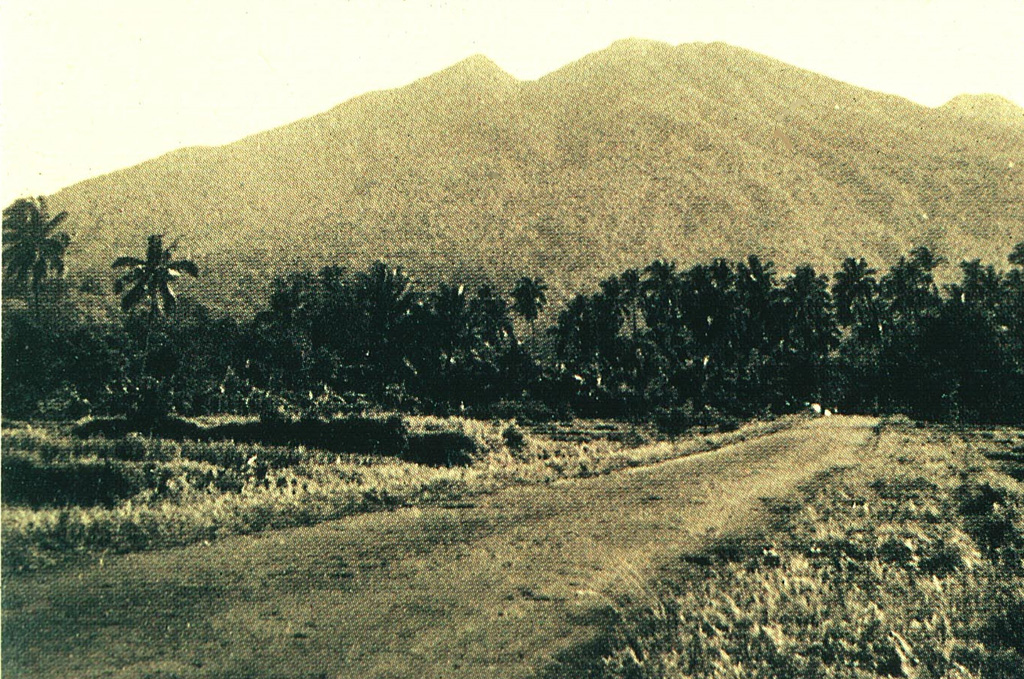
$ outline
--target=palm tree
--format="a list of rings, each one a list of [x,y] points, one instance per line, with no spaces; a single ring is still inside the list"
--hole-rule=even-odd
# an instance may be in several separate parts
[[[163,236],[155,234],[148,237],[148,245],[145,259],[127,256],[117,258],[112,264],[112,269],[129,269],[115,281],[114,289],[117,294],[122,295],[121,302],[122,309],[127,312],[143,301],[148,301],[150,313],[150,326],[161,313],[169,313],[176,307],[177,299],[171,283],[185,273],[195,278],[199,275],[198,267],[193,261],[186,259],[172,260],[173,245],[167,248],[163,247]]]
[[[619,277],[622,302],[631,320],[632,334],[633,341],[637,340],[638,328],[639,304],[642,294],[642,287],[643,283],[640,271],[635,268],[627,268]]]
[[[774,313],[776,304],[775,267],[771,261],[764,262],[756,255],[749,255],[746,261],[737,264],[735,285],[740,309],[739,313],[745,350],[755,349],[766,353],[775,344],[777,320]]]
[[[904,329],[915,327],[923,317],[936,311],[941,301],[938,289],[932,272],[942,260],[932,254],[928,248],[922,246],[912,251],[910,257],[901,257],[879,281],[880,296],[885,303],[886,316],[895,329]]]
[[[441,283],[437,289],[431,296],[432,327],[431,332],[439,348],[443,365],[454,365],[461,350],[465,350],[470,345],[469,336],[472,332],[469,305],[464,285]]]
[[[410,338],[408,333],[413,312],[418,303],[417,295],[413,292],[411,279],[398,267],[392,267],[378,260],[366,271],[359,274],[356,280],[356,300],[361,309],[361,327],[363,331],[363,358],[365,369],[370,373],[369,379],[374,388],[382,391],[389,385],[400,385],[403,381],[407,366],[405,360]]]
[[[114,291],[121,296],[121,304],[123,311],[127,312],[143,302],[148,303],[149,311],[138,379],[137,402],[131,406],[132,417],[153,423],[165,418],[171,408],[168,392],[164,388],[163,380],[150,374],[150,342],[157,319],[161,314],[173,311],[178,301],[171,283],[185,273],[198,278],[198,266],[188,259],[172,260],[173,245],[165,248],[162,235],[149,235],[145,260],[128,256],[118,257],[112,264],[112,269],[128,269],[115,280]]]
[[[30,283],[34,307],[38,315],[40,293],[44,281],[52,270],[59,276],[64,275],[64,255],[71,241],[70,235],[62,231],[54,232],[55,228],[66,220],[68,213],[64,210],[51,218],[44,197],[33,199],[19,199],[3,210],[3,229],[5,277],[21,285]]]
[[[829,353],[838,343],[839,335],[834,314],[834,308],[827,277],[819,274],[810,265],[800,265],[785,282],[781,291],[781,309],[786,325],[783,349],[791,371],[790,394],[799,397],[820,399],[823,382],[823,372]]]
[[[536,345],[536,333],[535,322],[547,301],[546,292],[548,288],[541,277],[530,278],[524,275],[516,284],[512,292],[513,305],[512,309],[530,323],[533,341]]]
[[[644,278],[642,282],[642,299],[647,327],[663,335],[678,321],[679,309],[680,278],[675,263],[662,260],[655,260],[644,269]]]
[[[875,277],[876,270],[870,267],[864,258],[856,259],[848,256],[842,263],[840,271],[836,272],[832,288],[837,320],[843,326],[852,326],[863,336],[878,339],[881,334],[881,327],[877,307],[878,283]]]

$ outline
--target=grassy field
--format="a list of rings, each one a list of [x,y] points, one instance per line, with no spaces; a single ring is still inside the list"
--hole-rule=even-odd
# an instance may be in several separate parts
[[[728,445],[707,453],[597,476],[512,487],[443,504],[362,514],[315,525],[234,537],[184,547],[103,557],[36,571],[4,574],[4,663],[8,676],[211,677],[401,677],[530,677],[561,658],[594,655],[593,643],[612,620],[617,599],[642,590],[652,568],[681,552],[714,543],[721,534],[759,524],[761,498],[785,497],[816,472],[838,465],[850,465],[871,452],[871,421],[853,417],[800,423],[775,434]]]
[[[575,423],[571,441],[521,430],[512,425],[455,418],[407,417],[404,437],[420,448],[404,459],[388,451],[359,455],[331,452],[318,447],[270,445],[227,440],[179,441],[130,434],[115,438],[81,438],[58,426],[6,425],[3,434],[3,567],[5,571],[43,567],[72,558],[166,547],[319,522],[376,510],[459,501],[509,486],[548,483],[559,479],[592,476],[690,454],[780,430],[800,420],[793,418],[751,423],[735,432],[694,435],[640,445],[620,439],[644,435],[599,424]],[[464,463],[456,466],[421,464],[412,459],[445,457],[453,446]],[[214,421],[198,424],[225,427],[247,423]]]
[[[617,473],[550,476],[550,483],[523,484],[382,512],[366,512],[310,525],[128,554],[97,554],[35,570],[5,570],[3,584],[4,671],[11,677],[697,677],[1019,677],[1024,669],[1019,621],[1024,614],[1024,488],[1014,477],[1024,476],[1024,432],[1006,429],[957,431],[848,416],[800,422],[764,437],[747,436],[712,451],[651,464],[616,462]]]
[[[636,679],[650,677],[959,677],[1022,677],[1024,672],[1024,488],[1018,481],[1024,471],[1024,433],[1019,431],[918,429],[905,424],[885,426],[877,441],[877,454],[838,474],[806,486],[800,500],[775,507],[772,530],[686,556],[665,579],[656,603],[620,603],[624,614],[611,638],[612,651],[589,667],[599,676]]]

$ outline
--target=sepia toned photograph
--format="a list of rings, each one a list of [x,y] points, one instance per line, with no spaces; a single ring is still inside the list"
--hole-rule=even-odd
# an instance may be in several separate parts
[[[0,7],[0,184],[2,211],[0,386],[0,673],[6,679],[529,679],[1024,679],[1024,4],[1018,0],[523,0],[153,0],[6,0]]]

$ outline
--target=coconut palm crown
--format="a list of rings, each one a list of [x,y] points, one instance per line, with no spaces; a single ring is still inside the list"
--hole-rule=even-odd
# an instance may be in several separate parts
[[[127,269],[115,282],[114,291],[121,296],[121,306],[124,311],[130,310],[145,300],[148,301],[151,316],[155,316],[173,311],[176,306],[177,298],[171,283],[184,273],[196,278],[199,273],[197,265],[189,259],[172,260],[173,245],[165,248],[162,235],[149,235],[147,251],[145,259],[127,256],[117,258],[112,264],[113,269]]]
[[[69,216],[65,210],[50,218],[45,198],[39,197],[34,199],[28,198],[19,199],[3,210],[3,256],[6,279],[22,285],[28,282],[37,308],[42,284],[52,271],[61,277],[64,272],[64,255],[72,239],[66,232],[54,231]]]

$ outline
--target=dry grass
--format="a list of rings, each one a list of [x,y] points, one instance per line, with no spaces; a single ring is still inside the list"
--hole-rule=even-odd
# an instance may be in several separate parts
[[[83,552],[104,551],[125,552],[192,543],[233,534],[249,534],[287,526],[308,525],[353,514],[403,506],[453,501],[515,485],[547,483],[560,479],[592,476],[666,460],[776,431],[794,423],[792,419],[752,423],[735,432],[693,437],[633,448],[607,441],[578,444],[525,437],[524,445],[509,449],[502,434],[506,425],[464,419],[410,418],[409,426],[413,435],[443,432],[464,435],[477,444],[480,456],[470,466],[449,468],[422,465],[388,457],[337,455],[314,449],[265,446],[227,442],[175,442],[132,435],[121,439],[78,439],[51,428],[22,426],[4,429],[4,463],[62,475],[64,486],[74,489],[82,479],[82,470],[104,470],[108,491],[92,489],[99,501],[61,506],[42,498],[17,504],[7,501],[18,497],[10,485],[4,494],[3,529],[4,570],[37,567]],[[70,491],[61,497],[80,498]],[[29,473],[27,489],[33,489]]]
[[[1020,677],[1024,671],[1024,639],[1019,626],[1024,597],[1024,486],[988,466],[973,435],[898,426],[884,427],[879,440],[879,459],[808,487],[804,503],[785,506],[774,532],[690,559],[671,581],[672,594],[627,616],[617,629],[617,649],[606,658],[605,677],[709,676],[747,678],[778,677]]]
[[[585,479],[549,475],[553,483],[530,483],[492,493],[386,512],[369,512],[312,526],[230,537],[180,548],[121,554],[98,554],[48,570],[4,573],[4,670],[13,677],[118,676],[243,677],[534,677],[557,653],[593,638],[609,621],[609,596],[648,581],[650,564],[713,541],[717,535],[759,519],[759,498],[785,496],[817,470],[869,456],[870,422],[858,417],[800,422],[785,431],[699,455]],[[737,439],[680,441],[680,452]],[[662,455],[665,447],[634,451],[639,457]],[[544,458],[528,463],[543,469]]]

